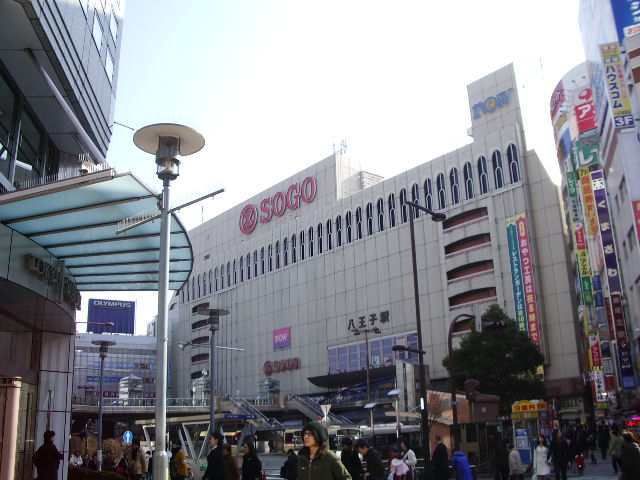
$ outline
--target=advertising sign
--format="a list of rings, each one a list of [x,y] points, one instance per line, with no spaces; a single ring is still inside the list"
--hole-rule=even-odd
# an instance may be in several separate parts
[[[599,156],[599,137],[594,135],[595,136],[585,137],[576,141],[574,150],[577,167],[588,167],[593,165],[597,165],[600,163]]]
[[[102,332],[133,334],[135,321],[135,302],[128,301],[97,299],[89,299],[88,306],[87,331],[94,333],[104,333]],[[114,323],[112,327],[106,323]]]
[[[638,237],[639,242],[640,240],[640,201],[632,201],[634,216],[636,229],[636,233]]]
[[[507,228],[508,246],[511,270],[513,291],[516,316],[516,322],[521,332],[528,333],[524,292],[524,288],[522,280],[522,274],[518,236],[515,220],[515,216],[507,220]]]
[[[602,61],[604,68],[604,76],[606,84],[612,116],[613,116],[615,128],[629,128],[634,126],[634,122],[631,107],[631,103],[625,83],[624,68],[624,63],[622,58],[619,44],[615,42],[600,45]]]
[[[587,225],[587,231],[590,237],[595,237],[598,231],[598,221],[594,196],[590,172],[587,168],[581,168],[579,171],[580,182],[584,208]]]
[[[273,350],[279,350],[286,349],[291,347],[291,327],[286,327],[282,328],[276,329],[273,332]]]
[[[597,120],[596,109],[593,100],[592,88],[587,87],[580,90],[576,96],[574,108],[574,113],[579,134],[581,135],[597,128]]]
[[[619,43],[622,43],[625,37],[634,35],[640,31],[640,2],[632,0],[611,0],[611,4]]]
[[[632,363],[631,349],[627,334],[621,295],[617,294],[611,296],[611,306],[613,317],[615,336],[617,342],[620,376],[622,387],[626,389],[631,389],[635,388],[635,380]]]
[[[484,115],[492,113],[499,109],[504,107],[510,103],[513,89],[511,88],[498,93],[494,96],[488,96],[485,100],[475,103],[472,108],[473,119],[479,119]]]
[[[591,172],[592,182],[598,217],[600,234],[606,269],[610,294],[622,293],[615,243],[613,236],[613,232],[610,220],[605,180],[602,169]]]
[[[521,213],[515,217],[515,221],[518,235],[518,241],[522,274],[522,281],[524,289],[524,296],[526,308],[527,326],[530,338],[536,345],[540,346],[540,338],[538,312],[536,298],[535,282],[533,264],[533,255],[528,235],[528,228],[525,214]]]
[[[551,119],[553,120],[558,112],[560,108],[566,100],[566,96],[563,81],[561,80],[557,85],[554,90],[551,97],[550,105],[550,109]]]

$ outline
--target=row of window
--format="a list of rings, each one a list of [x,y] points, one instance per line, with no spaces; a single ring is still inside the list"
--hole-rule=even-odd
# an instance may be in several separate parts
[[[402,188],[399,197],[399,218],[397,218],[395,193],[390,193],[386,202],[380,197],[374,204],[370,202],[365,206],[364,215],[361,207],[357,207],[354,214],[350,211],[323,222],[264,247],[221,265],[205,273],[192,276],[190,282],[180,292],[181,301],[191,301],[219,291],[258,276],[303,260],[363,238],[364,234],[368,236],[396,226],[398,219],[402,224],[408,221],[407,189]],[[412,202],[424,205],[430,209],[434,209],[431,179],[424,180],[423,203],[419,186],[416,182],[411,188]],[[507,149],[507,155],[511,184],[520,181],[520,170],[517,150],[514,144],[510,144]],[[496,150],[492,155],[493,176],[495,190],[505,186],[501,152]],[[482,155],[477,161],[480,196],[489,192],[489,183],[487,175],[487,159]],[[468,161],[463,168],[465,199],[472,199],[476,195],[473,178],[473,168]],[[436,178],[436,193],[437,211],[447,207],[444,173],[439,173]],[[449,171],[451,201],[450,206],[460,203],[458,176],[458,169],[454,167]],[[420,218],[420,212],[416,211],[415,216]]]
[[[392,351],[393,345],[403,345],[417,350],[417,334],[410,334],[391,337],[369,340],[369,365],[373,368],[395,365],[396,360],[400,359],[407,360],[417,360],[417,354],[409,354],[405,352],[397,353]],[[328,354],[329,374],[343,373],[363,370],[367,368],[367,346],[365,342],[361,343],[328,348]]]
[[[99,53],[101,52],[103,37],[103,30],[100,21],[99,13],[96,7],[93,18],[92,31],[92,36]],[[117,46],[117,38],[119,26],[115,11],[112,9],[109,16],[109,30],[115,46]],[[113,59],[108,45],[107,44],[104,68],[110,83],[113,83],[114,65]],[[81,0],[81,4],[86,15],[88,15],[88,6],[86,0]],[[103,5],[103,13],[106,17],[106,7]]]

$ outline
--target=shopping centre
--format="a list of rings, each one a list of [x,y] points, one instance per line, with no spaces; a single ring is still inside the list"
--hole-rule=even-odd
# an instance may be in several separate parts
[[[490,304],[498,303],[542,349],[546,357],[544,377],[548,396],[570,405],[580,405],[583,387],[577,351],[575,306],[559,192],[549,177],[535,151],[527,147],[515,71],[511,64],[468,85],[472,142],[389,179],[358,169],[345,152],[340,150],[190,231],[194,252],[194,268],[189,282],[171,299],[171,386],[176,396],[189,396],[194,381],[206,374],[209,366],[209,321],[194,313],[201,304],[230,311],[221,319],[216,344],[245,350],[218,350],[215,371],[219,394],[254,398],[272,393],[304,395],[361,384],[369,347],[372,380],[395,374],[396,355],[393,345],[415,346],[417,339],[407,200],[446,214],[447,219],[440,224],[419,213],[415,221],[419,291],[424,347],[432,385],[447,379],[447,372],[441,362],[447,354],[448,325],[462,314],[473,315],[478,329],[481,315]]]

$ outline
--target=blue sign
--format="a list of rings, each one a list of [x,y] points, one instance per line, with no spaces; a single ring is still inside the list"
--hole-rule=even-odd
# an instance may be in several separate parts
[[[94,333],[104,333],[102,332],[134,334],[135,312],[135,302],[127,301],[99,299],[89,299],[88,308],[87,331]],[[113,328],[108,324],[113,323]]]
[[[640,31],[640,2],[636,0],[611,0],[611,4],[619,43],[621,44],[626,36],[630,36]]]
[[[133,440],[133,434],[132,432],[127,430],[127,431],[124,432],[122,436],[122,440],[125,445],[129,445],[132,444]]]
[[[494,95],[487,98],[483,101],[477,103],[472,106],[473,116],[474,119],[479,119],[482,115],[495,112],[496,110],[509,104],[510,102],[513,89],[511,88]]]
[[[251,420],[255,419],[255,415],[245,414],[235,414],[225,413],[223,418],[226,420]]]

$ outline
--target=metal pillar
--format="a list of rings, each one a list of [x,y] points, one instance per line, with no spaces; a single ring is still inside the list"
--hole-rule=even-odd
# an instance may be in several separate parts
[[[209,374],[210,390],[210,433],[212,434],[216,431],[215,416],[217,408],[216,395],[215,368],[216,365],[215,360],[216,355],[215,340],[215,335],[217,328],[216,323],[218,319],[215,317],[211,316],[210,321],[210,370]]]
[[[97,445],[97,461],[98,471],[102,471],[103,455],[103,389],[104,364],[106,356],[107,347],[102,345],[100,345],[100,354],[99,352],[100,360],[99,389],[98,406]]]
[[[168,458],[166,448],[166,415],[167,393],[167,369],[168,305],[167,300],[169,281],[169,263],[168,259],[170,248],[169,205],[169,196],[170,182],[169,178],[163,178],[163,187],[161,213],[160,252],[159,264],[158,315],[156,337],[157,341],[156,348],[156,362],[157,374],[156,379],[155,432],[154,477],[159,480],[168,480]]]

